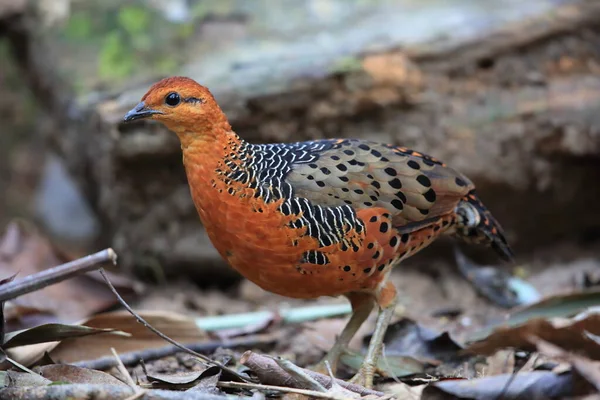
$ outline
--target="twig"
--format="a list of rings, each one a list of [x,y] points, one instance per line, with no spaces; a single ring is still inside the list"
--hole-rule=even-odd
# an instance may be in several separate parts
[[[289,386],[299,388],[303,387],[304,382],[296,379],[278,365],[276,361],[269,357],[255,353],[251,351],[246,351],[240,359],[240,363],[251,369],[258,377],[261,382],[265,384],[277,386]],[[344,388],[361,395],[361,396],[370,395],[383,396],[384,393],[366,388],[362,386],[344,381],[340,379],[335,379],[335,382]],[[328,389],[331,388],[332,380],[329,376],[305,369],[305,373],[312,378]]]
[[[141,390],[136,384],[123,363],[122,362],[120,358],[115,349],[111,347],[111,351],[117,363],[117,367],[119,371],[124,378],[127,384],[133,389],[136,394],[139,394]]]
[[[309,375],[306,370],[297,366],[288,360],[277,358],[270,357],[283,369],[289,374],[297,380],[302,381],[306,384],[306,388],[314,391],[323,392],[323,393],[328,391],[324,386]]]
[[[167,336],[155,328],[151,325],[131,308],[120,295],[108,278],[104,270],[100,269],[99,271],[110,289],[124,308],[126,308],[128,312],[132,314],[137,321],[161,338],[182,350],[182,351],[192,355],[209,364],[214,365],[231,374],[243,381],[248,382],[248,378],[243,376],[235,370],[228,367],[223,364],[204,355],[187,348],[183,345]]]
[[[220,347],[225,348],[244,347],[270,344],[278,340],[280,333],[270,333],[231,339],[223,341],[214,341],[184,344],[185,347],[196,352],[212,352]],[[124,365],[129,366],[136,364],[141,360],[146,361],[154,360],[169,356],[181,351],[179,347],[172,345],[169,345],[158,348],[153,348],[123,353],[119,355]],[[79,367],[98,370],[105,370],[116,366],[116,360],[111,356],[105,356],[92,360],[85,360],[77,362],[71,364]]]
[[[286,393],[293,393],[305,395],[311,397],[321,398],[328,399],[338,399],[338,397],[324,392],[312,390],[305,389],[301,389],[290,387],[276,386],[260,384],[250,383],[228,382],[221,382],[217,383],[217,387],[228,388],[241,388],[250,389],[269,390],[281,392]]]
[[[0,302],[10,300],[22,295],[39,290],[45,287],[62,281],[70,278],[74,276],[102,268],[97,265],[109,261],[116,263],[117,257],[116,253],[110,247],[94,254],[86,256],[58,266],[50,268],[45,270],[5,284],[0,286]]]

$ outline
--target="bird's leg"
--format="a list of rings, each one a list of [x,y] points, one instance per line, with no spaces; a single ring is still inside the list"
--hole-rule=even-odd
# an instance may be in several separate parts
[[[337,339],[334,345],[323,359],[315,366],[311,369],[324,374],[328,373],[325,364],[326,360],[328,362],[334,375],[337,369],[339,359],[343,352],[371,312],[374,306],[374,300],[372,295],[364,293],[351,293],[346,295],[350,301],[352,306],[352,314],[350,319]]]
[[[373,381],[378,359],[381,353],[384,337],[394,312],[396,301],[396,292],[395,288],[391,282],[387,282],[377,294],[376,297],[380,309],[376,324],[375,330],[369,344],[366,356],[360,368],[357,373],[351,380],[352,383],[359,384],[370,389],[373,387]]]

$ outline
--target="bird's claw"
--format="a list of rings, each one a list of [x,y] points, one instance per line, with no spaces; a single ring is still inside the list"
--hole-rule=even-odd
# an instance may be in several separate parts
[[[360,368],[353,378],[351,378],[349,382],[355,384],[360,385],[368,389],[373,389],[373,384],[375,369],[373,365],[368,364],[364,363]]]

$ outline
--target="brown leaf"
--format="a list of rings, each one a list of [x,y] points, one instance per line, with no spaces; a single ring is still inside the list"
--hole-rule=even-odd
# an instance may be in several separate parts
[[[113,329],[98,329],[80,325],[50,324],[46,324],[16,332],[12,332],[5,335],[5,343],[1,346],[5,349],[41,343],[53,342],[75,337],[80,337],[97,334],[110,332],[127,336],[124,332],[118,332]]]
[[[203,371],[202,375],[197,383],[191,388],[186,391],[193,392],[199,392],[217,394],[223,393],[217,386],[222,374],[222,370],[218,367],[213,366]]]
[[[502,350],[498,351],[487,359],[488,368],[485,372],[485,376],[491,376],[505,374],[509,374],[514,372],[515,362],[515,357],[514,350],[511,349],[507,350]]]
[[[128,386],[127,385],[111,375],[101,371],[94,370],[67,365],[54,364],[35,368],[35,372],[39,372],[41,376],[54,382],[78,383],[95,384],[120,385]]]
[[[165,383],[170,385],[179,386],[183,385],[188,386],[195,381],[202,375],[203,371],[193,371],[189,372],[162,373],[153,372],[155,373],[147,373],[146,376],[150,382],[154,382]]]
[[[532,338],[532,340],[536,345],[539,352],[547,356],[557,359],[563,360],[570,363],[577,372],[581,376],[591,384],[595,386],[598,391],[600,391],[600,362],[596,362],[582,356],[568,352],[561,348],[543,340],[538,338]]]
[[[48,385],[52,383],[52,381],[41,376],[36,374],[19,372],[13,371],[0,371],[0,387],[29,387],[44,386]]]
[[[536,347],[532,341],[532,337],[537,337],[569,351],[585,354],[592,359],[600,360],[600,344],[586,334],[586,331],[597,336],[600,332],[600,314],[594,313],[588,313],[582,316],[577,316],[572,319],[557,319],[547,320],[538,318],[532,319],[517,327],[505,327],[497,329],[485,339],[471,344],[465,351],[488,355],[499,349],[510,348],[533,351]]]
[[[91,360],[111,354],[111,346],[119,353],[162,347],[167,343],[137,321],[127,311],[116,311],[97,315],[81,322],[90,327],[106,329],[110,328],[129,333],[131,337],[124,337],[104,334],[64,340],[49,353],[55,361],[67,363],[86,360]],[[208,335],[197,326],[193,318],[172,312],[152,311],[140,311],[139,313],[147,322],[166,335],[181,343],[199,342],[207,339]]]
[[[117,303],[116,299],[106,285],[88,276],[79,276],[19,297],[10,302],[31,314],[31,310],[36,310],[40,313],[50,315],[44,322],[64,321],[71,322],[84,318],[92,314],[106,309]],[[23,277],[60,264],[70,261],[44,237],[33,229],[26,229],[20,224],[13,222],[7,226],[4,236],[0,238],[0,276],[7,276],[18,272],[18,279]],[[27,326],[11,326],[12,330],[30,327],[32,323],[37,324],[41,321],[30,322]],[[120,291],[131,291],[129,287],[120,287]],[[20,314],[16,312],[9,316],[13,318],[18,318]]]

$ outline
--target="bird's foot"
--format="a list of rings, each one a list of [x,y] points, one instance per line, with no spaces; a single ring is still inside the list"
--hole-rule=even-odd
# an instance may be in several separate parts
[[[352,383],[363,386],[368,389],[373,389],[373,383],[375,371],[374,365],[367,363],[363,363],[357,373],[351,378],[349,382]]]

